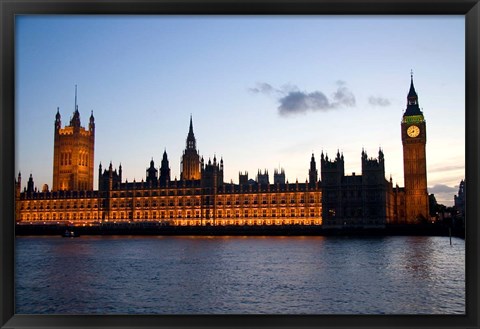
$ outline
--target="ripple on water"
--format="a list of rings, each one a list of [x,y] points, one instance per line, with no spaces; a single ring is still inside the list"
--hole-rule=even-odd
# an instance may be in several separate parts
[[[231,237],[227,238],[177,237],[85,237],[77,239],[65,239],[54,237],[16,237],[16,313],[49,314],[459,314],[465,313],[465,249],[463,240],[455,238],[451,247],[448,238],[434,237],[345,238],[307,237]]]

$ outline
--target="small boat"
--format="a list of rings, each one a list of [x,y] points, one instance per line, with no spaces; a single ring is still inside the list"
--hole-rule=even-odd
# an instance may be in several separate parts
[[[73,231],[67,230],[62,234],[62,237],[78,237],[80,236],[77,232]]]

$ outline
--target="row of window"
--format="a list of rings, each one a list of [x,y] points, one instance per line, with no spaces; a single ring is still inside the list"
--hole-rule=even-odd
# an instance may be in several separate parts
[[[142,202],[137,202],[136,205],[137,208],[143,207],[145,208],[161,206],[162,207],[169,206],[171,207],[176,206],[180,207],[187,206],[187,207],[194,206],[200,206],[201,204],[200,199],[188,200],[184,201],[175,199],[171,199],[167,201],[165,200],[158,202],[156,200],[152,201],[146,200]],[[256,200],[251,203],[249,200],[244,200],[243,203],[237,200],[234,203],[230,201],[225,202],[217,201],[216,205],[219,206],[232,206],[230,205],[240,206],[241,204],[246,205],[258,205],[258,202]],[[132,203],[130,200],[126,202],[116,202],[112,203],[112,208],[119,208],[132,207]],[[297,204],[294,199],[287,203],[286,204],[285,200],[281,200],[280,205],[290,205],[305,204],[304,199],[300,199]],[[273,205],[277,204],[276,200],[272,200],[268,203],[265,199],[261,204],[266,205],[270,204]],[[208,205],[213,206],[215,202],[208,200],[203,203],[203,205],[208,206]],[[311,204],[315,203],[314,199],[309,200]]]
[[[79,155],[79,165],[82,166],[88,166],[88,154],[84,152],[81,152]]]
[[[71,165],[72,163],[72,153],[70,152],[61,152],[60,155],[60,163],[62,166],[67,165]]]
[[[225,204],[229,205],[234,204],[263,204],[272,203],[274,204],[279,203],[284,204],[289,203],[293,204],[298,203],[305,203],[304,195],[291,195],[289,199],[284,195],[265,195],[257,196],[259,195],[251,196],[253,195],[239,196],[230,196],[218,195],[214,198],[217,200],[217,205],[221,205]],[[307,199],[309,203],[319,202],[320,196],[315,197],[312,193]],[[213,197],[209,196],[203,197],[207,202],[213,200]],[[187,200],[187,203],[190,198],[180,198],[178,202],[182,202],[182,200]],[[200,200],[200,197],[196,196],[195,200]],[[167,198],[162,198],[159,200],[164,200]],[[149,200],[144,200],[145,203]],[[169,198],[170,200],[175,198]]]
[[[88,204],[79,204],[78,206],[74,202],[72,205],[68,204],[65,205],[61,203],[58,206],[54,204],[54,206],[39,204],[38,208],[35,204],[31,206],[28,204],[23,204],[20,206],[20,210],[38,210],[42,211],[70,209],[97,209],[99,205],[95,204],[94,205]],[[183,202],[174,203],[173,201],[168,203],[163,202],[159,203],[159,207],[166,207],[167,205],[173,207],[177,206],[180,207],[186,206],[187,207],[196,206],[200,206],[200,202],[190,203],[192,202],[181,203]],[[123,208],[131,208],[133,203],[129,202],[130,203],[115,203],[112,205],[112,209]],[[136,205],[137,208],[142,208],[158,207],[157,203],[154,202],[150,205],[147,203],[142,204],[138,203]],[[216,205],[222,206],[221,201]],[[213,205],[212,203],[204,205]],[[227,205],[231,205],[228,202]],[[235,204],[239,206],[239,203]]]
[[[212,220],[207,222],[198,220],[181,220],[173,221],[173,224],[179,226],[187,226],[214,225],[218,226],[237,225],[322,225],[321,219],[310,220],[275,220],[271,219],[263,220],[264,219],[256,220],[251,220]]]
[[[235,211],[225,210],[217,210],[215,218],[262,218],[270,217],[293,218],[299,217],[302,218],[307,216],[317,218],[321,217],[321,209],[310,208],[307,212],[303,208],[300,211],[292,209],[289,211],[282,209],[280,211],[264,209],[260,211],[255,210]],[[112,212],[110,219],[140,219],[144,220],[169,219],[196,218],[200,219],[200,211],[156,211],[148,212],[136,211],[133,218],[132,212]],[[35,220],[82,220],[97,219],[101,218],[101,213],[97,212],[63,212],[43,213],[24,213],[20,215],[20,220],[24,221]],[[203,211],[203,218],[214,218],[214,212],[212,211]],[[104,213],[105,217],[108,219],[107,213]]]
[[[31,214],[29,213],[25,213],[20,215],[20,221],[54,221],[77,220],[96,220],[100,218],[98,212],[94,212],[88,213],[35,213]]]
[[[300,211],[292,209],[289,211],[282,209],[278,211],[274,209],[270,210],[264,209],[260,211],[254,210],[244,210],[243,212],[239,210],[234,211],[228,210],[218,210],[215,217],[218,218],[260,217],[305,217],[307,213],[311,217],[320,217],[321,209],[316,210],[315,207],[306,212],[303,208]],[[155,219],[162,218],[160,219],[173,218],[200,218],[200,210],[192,211],[180,211],[158,211],[147,212],[135,211],[135,219]],[[132,212],[112,212],[111,218],[116,219],[132,219]],[[213,210],[208,211],[203,211],[203,217],[210,218],[214,217],[214,214]]]
[[[182,196],[187,195],[200,196],[202,193],[201,189],[192,189],[170,188],[172,189],[148,190],[124,191],[116,191],[112,192],[111,196],[112,198],[125,197],[144,197],[167,196]],[[301,194],[303,197],[305,194],[305,192],[279,193],[249,193],[250,194],[245,193],[241,193],[242,196],[248,198],[257,198],[269,196],[278,196],[285,199],[293,199]],[[217,198],[228,197],[235,197],[238,192],[234,193],[223,192],[223,193],[219,191],[216,196]],[[319,195],[318,191],[315,193],[309,193],[312,197],[315,195]]]
[[[94,208],[94,209],[98,208],[98,204],[89,204],[91,203],[84,204],[82,203],[78,204],[74,202],[65,204],[63,203],[59,203],[58,206],[54,203],[52,206],[49,202],[45,205],[42,203],[38,203],[38,207],[36,203],[29,204],[31,203],[25,202],[21,204],[20,209],[23,210],[50,210],[50,209],[54,210],[61,209],[59,210],[66,209],[83,209],[88,208],[86,209]]]
[[[194,195],[200,195],[202,190],[182,189],[163,189],[159,191],[155,190],[151,191],[145,190],[147,191],[134,191],[136,192],[131,191],[113,192],[112,194],[112,198],[123,197],[134,197],[134,193],[136,197],[144,197],[167,196],[171,196]]]
[[[68,165],[72,165],[72,152],[61,152],[60,155],[60,165],[63,166]],[[88,158],[88,154],[82,151],[79,155],[78,161],[78,165],[83,166],[88,166],[89,164]]]
[[[293,205],[305,203],[305,199],[301,196],[287,200],[283,197],[279,198],[275,196],[270,197],[264,196],[256,198],[254,197],[226,197],[218,196],[216,206],[245,205],[260,205],[276,204],[285,205],[289,204]],[[137,199],[135,207],[180,206],[201,206],[201,197],[189,198],[179,198],[169,197],[171,198],[149,199]],[[47,201],[44,202],[29,201],[21,203],[21,210],[51,209],[57,209],[57,204]],[[58,209],[97,208],[96,198],[94,202],[85,202],[71,201],[66,203],[62,202],[58,202]],[[112,202],[112,208],[122,208],[126,207],[131,208],[133,204],[131,200],[123,200],[115,201]],[[205,198],[203,205],[214,205],[213,198]],[[308,201],[311,205],[319,201],[312,194]],[[83,185],[87,184],[85,181]]]

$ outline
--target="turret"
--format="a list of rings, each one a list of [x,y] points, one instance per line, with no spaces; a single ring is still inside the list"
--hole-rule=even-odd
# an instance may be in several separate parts
[[[102,168],[101,162],[100,161],[98,172],[98,189],[101,190],[103,185],[103,181]]]
[[[202,166],[201,178],[202,182],[202,186],[207,187],[220,187],[223,183],[223,168],[222,161],[219,163],[217,163],[216,155],[215,154],[212,162],[210,158],[205,166]]]
[[[165,187],[170,180],[170,172],[169,163],[166,150],[164,150],[163,156],[160,169],[160,179],[159,177],[160,185]]]
[[[91,114],[89,121],[89,132],[90,130],[93,134],[94,133],[95,127],[93,112],[93,111],[92,109]]]
[[[322,152],[320,169],[321,167],[321,178],[322,184],[339,185],[344,177],[344,161],[343,152],[341,155],[338,150],[335,160],[329,160],[328,154],[323,155],[323,152]]]
[[[275,169],[274,172],[274,184],[285,184],[285,172],[283,168],[280,170]]]
[[[248,184],[248,172],[245,172],[243,175],[242,172],[239,172],[239,185],[244,185]]]
[[[28,181],[27,184],[27,195],[31,196],[34,192],[34,183],[33,178],[31,173]]]
[[[15,182],[16,197],[18,198],[20,196],[21,186],[21,174],[19,171],[18,176],[18,177],[16,181]]]
[[[257,183],[263,185],[269,185],[269,175],[267,170],[265,169],[264,173],[262,174],[260,170],[258,171],[257,178]]]
[[[378,158],[380,163],[383,163],[384,161],[384,154],[381,148],[379,148],[379,156]]]
[[[157,181],[157,176],[158,170],[155,168],[153,158],[152,159],[150,163],[150,167],[146,169],[146,182],[151,184],[154,186],[156,185]]]
[[[383,151],[379,148],[379,155],[377,159],[373,158],[368,158],[367,153],[362,149],[362,172],[363,178],[365,183],[372,184],[380,184],[385,181],[385,177],[384,158]]]
[[[57,112],[55,118],[55,129],[57,132],[60,128],[61,130],[61,116],[59,112],[59,107],[57,107]]]
[[[318,180],[318,171],[316,168],[316,163],[313,152],[312,154],[310,163],[309,176],[309,184],[310,186],[314,186]],[[323,157],[323,153],[322,151],[322,155]]]

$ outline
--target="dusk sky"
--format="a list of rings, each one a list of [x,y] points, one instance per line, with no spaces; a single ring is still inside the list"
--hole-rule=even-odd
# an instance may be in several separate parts
[[[100,162],[105,169],[111,161],[115,169],[122,163],[124,181],[142,180],[152,157],[158,169],[164,149],[168,152],[172,179],[180,178],[180,161],[188,131],[189,118],[192,114],[197,147],[205,159],[223,157],[225,168],[224,181],[238,183],[238,171],[247,171],[254,180],[259,169],[269,171],[272,183],[274,169],[284,168],[288,182],[306,182],[312,151],[316,157],[319,176],[321,151],[333,158],[339,149],[345,156],[345,174],[361,174],[361,152],[364,148],[369,157],[377,157],[380,146],[385,154],[385,176],[403,187],[403,161],[400,125],[410,84],[410,73],[413,69],[415,86],[427,125],[427,176],[429,193],[434,193],[438,202],[451,206],[460,181],[465,178],[465,16],[136,16],[29,16],[16,17],[16,171],[22,173],[22,190],[31,173],[38,189],[45,183],[52,187],[54,120],[59,106],[63,126],[68,125],[74,109],[76,84],[82,126],[87,126],[92,109],[96,123],[94,189],[98,188],[98,166]]]

